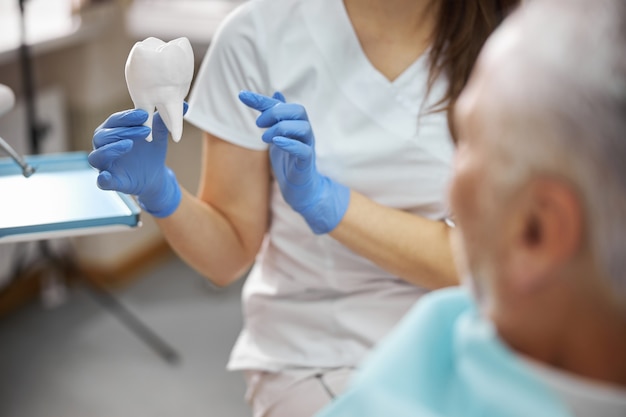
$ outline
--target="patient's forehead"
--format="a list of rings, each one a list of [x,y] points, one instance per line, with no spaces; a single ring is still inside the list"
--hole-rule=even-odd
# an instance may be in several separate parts
[[[465,141],[481,141],[486,135],[495,134],[503,121],[502,117],[512,102],[520,98],[514,98],[511,91],[507,91],[510,78],[501,76],[493,71],[493,65],[497,65],[497,60],[483,60],[476,68],[470,82],[459,99],[455,107],[455,122],[459,132],[459,140],[462,144]],[[504,56],[504,52],[498,52]],[[504,67],[499,70],[504,71]]]
[[[488,136],[499,137],[502,133],[502,129],[509,129],[519,125],[520,120],[528,120],[539,106],[537,92],[551,75],[542,71],[544,64],[533,51],[544,47],[533,37],[526,36],[527,25],[519,19],[514,18],[507,21],[489,40],[483,49],[467,86],[460,97],[455,109],[455,121],[459,130],[460,140],[471,138],[478,140]]]

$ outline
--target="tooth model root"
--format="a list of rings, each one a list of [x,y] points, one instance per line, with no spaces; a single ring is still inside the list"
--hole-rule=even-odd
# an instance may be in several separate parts
[[[144,122],[144,126],[146,126],[150,128],[152,128],[154,112],[155,112],[155,106],[153,105],[147,104],[135,103],[135,107],[136,109],[140,109],[145,111],[148,113],[148,117],[146,121]],[[151,130],[149,134],[146,138],[146,141],[151,142],[152,140],[152,132]]]
[[[181,139],[183,128],[183,106],[181,101],[174,102],[158,103],[156,106],[171,134],[174,141],[177,142]]]

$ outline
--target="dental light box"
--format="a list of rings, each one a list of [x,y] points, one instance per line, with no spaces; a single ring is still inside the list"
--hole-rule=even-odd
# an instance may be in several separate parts
[[[104,191],[97,187],[98,172],[89,165],[86,152],[73,152],[69,153],[29,156],[24,159],[37,170],[30,178],[24,178],[20,167],[11,158],[0,158],[0,243],[35,240],[100,233],[132,229],[140,226],[140,208],[130,196],[113,191]]]

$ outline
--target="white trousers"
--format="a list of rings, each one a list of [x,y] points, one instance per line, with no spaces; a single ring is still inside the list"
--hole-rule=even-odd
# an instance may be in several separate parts
[[[332,401],[334,397],[344,392],[355,370],[351,368],[338,368],[340,369],[320,370],[309,369],[295,370],[290,370],[278,373],[273,373],[261,371],[249,371],[245,372],[247,387],[246,399],[253,411],[253,417],[311,417]]]

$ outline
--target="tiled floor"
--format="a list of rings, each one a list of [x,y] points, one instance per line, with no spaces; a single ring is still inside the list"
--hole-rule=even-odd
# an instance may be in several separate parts
[[[179,352],[182,359],[176,366],[166,363],[91,297],[84,288],[76,287],[66,304],[48,311],[35,303],[0,321],[0,417],[198,417],[203,416],[246,417],[251,414],[244,400],[244,384],[241,374],[226,372],[225,366],[231,348],[241,327],[240,295],[241,283],[223,290],[214,290],[178,259],[173,258],[125,290],[115,294],[123,303]]]

